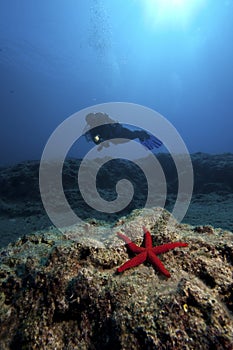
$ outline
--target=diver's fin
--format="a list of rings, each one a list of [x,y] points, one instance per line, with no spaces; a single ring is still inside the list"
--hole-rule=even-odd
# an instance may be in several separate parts
[[[151,150],[155,148],[159,148],[162,144],[162,142],[154,136],[151,136],[147,139],[142,141],[140,141],[144,146],[150,150]]]

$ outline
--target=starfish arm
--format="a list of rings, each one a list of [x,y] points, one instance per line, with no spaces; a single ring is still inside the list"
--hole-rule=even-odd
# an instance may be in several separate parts
[[[138,246],[134,243],[126,236],[125,235],[120,233],[119,231],[117,234],[119,238],[123,239],[125,242],[127,246],[132,252],[136,253],[140,253],[146,250],[145,249],[144,247],[140,247]]]
[[[129,260],[117,269],[118,272],[122,272],[127,269],[133,267],[137,266],[144,262],[145,261],[147,256],[147,251],[143,252],[133,258]]]
[[[153,253],[157,255],[158,254],[164,253],[177,247],[187,247],[188,245],[187,243],[179,242],[171,242],[173,243],[169,243],[158,246],[152,248]]]
[[[148,258],[151,263],[164,275],[167,277],[170,277],[171,276],[169,272],[165,267],[158,257],[151,251],[149,251],[148,254]]]
[[[144,232],[145,236],[144,235],[145,239],[145,246],[148,250],[148,248],[152,248],[152,238],[150,233],[144,226],[143,228]]]

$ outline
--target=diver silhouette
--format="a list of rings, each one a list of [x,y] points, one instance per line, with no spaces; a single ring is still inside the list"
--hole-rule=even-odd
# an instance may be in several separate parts
[[[88,142],[93,141],[96,145],[100,144],[97,150],[101,150],[104,147],[109,147],[110,143],[118,144],[122,143],[129,142],[129,140],[136,140],[138,139],[140,143],[144,145],[147,149],[151,150],[155,148],[159,148],[162,144],[162,142],[154,136],[146,131],[139,128],[135,130],[136,127],[126,124],[121,124],[114,120],[110,118],[107,114],[99,112],[100,113],[89,113],[86,117],[87,126],[84,128],[85,136]]]

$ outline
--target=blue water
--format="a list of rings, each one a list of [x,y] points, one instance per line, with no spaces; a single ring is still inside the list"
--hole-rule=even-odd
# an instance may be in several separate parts
[[[55,128],[70,115],[85,107],[104,102],[118,101],[138,103],[154,109],[166,117],[176,128],[184,140],[191,153],[200,151],[212,153],[233,152],[232,132],[233,128],[233,1],[215,0],[102,0],[42,0],[38,1],[20,0],[0,0],[0,114],[1,118],[0,157],[0,164],[6,164],[33,159],[39,159],[46,141]]]

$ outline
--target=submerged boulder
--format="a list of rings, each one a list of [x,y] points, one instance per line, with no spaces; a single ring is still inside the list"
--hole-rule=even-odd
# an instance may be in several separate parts
[[[130,216],[122,218],[109,229],[109,235],[98,238],[93,234],[103,224],[96,221],[67,229],[62,233],[52,229],[46,232],[24,236],[16,242],[1,250],[0,281],[0,349],[78,349],[122,349],[126,350],[147,349],[233,349],[233,236],[231,232],[207,226],[194,227],[176,222],[167,211],[154,208],[142,211],[135,210]],[[149,262],[120,273],[116,272],[116,268],[133,256],[127,250],[122,241],[117,238],[116,231],[122,231],[139,245],[143,242],[143,226],[146,226],[153,236],[153,245],[158,245],[172,241],[188,242],[188,247],[175,249],[159,257],[171,274],[171,278],[167,278],[159,273]]]

